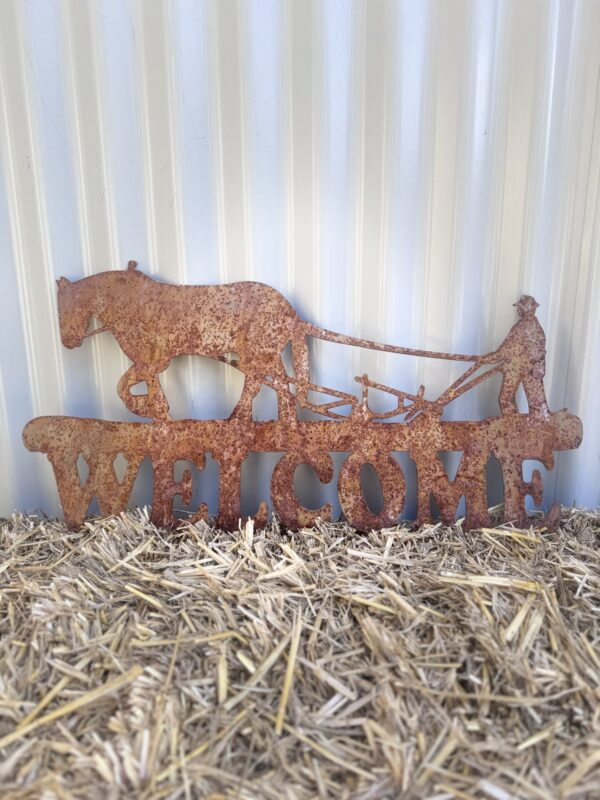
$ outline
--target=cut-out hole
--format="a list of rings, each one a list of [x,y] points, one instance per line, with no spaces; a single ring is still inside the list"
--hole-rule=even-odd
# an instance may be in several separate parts
[[[175,462],[173,470],[173,477],[175,482],[183,482],[186,470],[191,474],[189,490],[183,487],[180,492],[173,497],[173,509],[177,516],[187,516],[193,512],[193,497],[197,470],[194,462],[181,459]],[[189,491],[189,497],[185,498],[186,491]]]
[[[503,480],[501,462],[493,455],[488,458],[486,466],[486,490],[488,509],[500,504],[503,500]]]
[[[463,451],[438,451],[437,455],[443,466],[449,481],[454,481],[456,477],[463,455]]]
[[[482,368],[469,377],[464,385],[485,372],[490,372],[490,376],[477,385],[467,390],[445,406],[443,416],[443,420],[479,420],[500,416],[499,396],[502,380],[501,374],[492,372],[490,368]]]
[[[415,519],[417,512],[417,471],[416,464],[407,452],[392,452],[390,456],[400,464],[406,483],[406,495],[404,509],[401,518],[403,520],[411,520]]]
[[[210,453],[205,453],[205,463],[204,468],[200,468],[194,463],[188,460],[177,460],[174,465],[173,476],[174,481],[178,482],[182,481],[185,470],[189,470],[192,476],[191,487],[191,499],[189,505],[184,504],[182,494],[175,495],[173,506],[175,515],[184,518],[196,513],[202,503],[207,505],[209,514],[215,517],[218,513],[219,495],[218,485],[219,481],[219,464],[213,458]]]
[[[522,468],[523,480],[528,483],[533,482],[535,471],[539,472],[538,480],[541,497],[541,503],[536,503],[532,494],[528,493],[525,498],[526,511],[549,511],[549,503],[546,498],[551,497],[553,493],[553,488],[556,477],[539,461],[528,459],[523,462]]]
[[[205,453],[205,464],[202,470],[196,469],[192,506],[197,509],[201,503],[207,503],[209,515],[216,517],[219,511],[219,489],[220,467],[219,463],[213,457],[211,453]]]
[[[464,453],[461,451],[449,451],[438,451],[437,456],[443,467],[446,476],[449,482],[454,482],[458,473]],[[466,499],[462,494],[455,509],[446,509],[447,514],[453,513],[453,520],[464,516],[466,512]],[[437,499],[433,493],[430,494],[430,508],[433,520],[441,518],[441,510]]]
[[[93,332],[99,329],[104,328],[104,323],[102,323],[100,319],[92,315],[89,320],[88,327],[86,333],[88,334]]]
[[[290,377],[295,377],[295,374],[293,366],[292,351],[292,345],[290,340],[286,345],[281,352],[281,357],[285,370]]]
[[[129,508],[149,506],[152,501],[154,470],[152,462],[150,458],[146,457],[142,462],[138,470],[135,481],[132,488],[128,503]]]
[[[161,382],[166,391],[169,402],[171,416],[176,419],[200,419],[215,420],[229,417],[240,397],[245,383],[245,376],[240,370],[231,365],[217,359],[204,356],[194,356],[182,355],[173,359],[170,365],[160,376]]]
[[[397,398],[388,392],[370,386],[368,393],[368,401],[369,409],[375,413],[388,413],[395,409],[397,405]],[[385,420],[378,420],[385,423],[391,419],[395,420],[398,415],[408,412],[411,406],[406,406],[398,408],[398,414]]]
[[[89,504],[88,508],[86,512],[86,517],[96,517],[100,516],[100,509],[98,501],[96,496],[94,495],[91,500]]]
[[[294,474],[294,492],[300,504],[306,508],[313,509],[319,509],[323,504],[323,486],[315,470],[309,464],[301,464],[296,467]]]
[[[257,395],[253,398],[252,407],[252,414],[254,420],[261,421],[278,420],[278,399],[276,391],[270,386],[262,385]]]
[[[441,509],[439,507],[437,499],[432,491],[429,501],[430,511],[432,520],[438,520],[442,519]],[[461,495],[455,510],[449,512],[453,521],[464,516],[466,512],[466,503],[465,496]]]
[[[240,505],[242,517],[253,516],[257,513],[260,502],[266,501],[270,512],[272,508],[270,487],[273,470],[283,454],[275,452],[250,452],[242,464],[241,471],[241,486]]]
[[[148,387],[146,381],[140,381],[131,387],[131,394],[137,396],[144,395],[148,395]]]
[[[525,414],[529,414],[529,406],[526,394],[524,388],[522,384],[520,384],[517,390],[516,395],[516,402],[519,413]]]
[[[369,463],[361,465],[360,472],[360,480],[361,488],[366,505],[372,513],[378,514],[383,510],[384,502],[383,492],[379,476],[374,466]]]
[[[330,394],[315,391],[311,389],[308,392],[307,401],[314,404],[317,408],[319,405],[324,407],[323,413],[300,405],[298,409],[298,418],[302,421],[321,421],[333,418],[327,415],[332,414],[336,420],[339,417],[341,419],[350,417],[352,409],[352,401],[350,400],[343,405],[337,406],[325,413],[327,405],[332,401],[337,402],[343,399]]]
[[[85,485],[88,479],[89,473],[89,466],[82,453],[78,456],[77,463],[77,470],[80,483],[81,487]]]
[[[115,472],[116,477],[119,483],[122,483],[125,477],[128,465],[128,461],[124,454],[119,452],[113,461],[113,468]]]
[[[338,492],[338,479],[340,471],[349,454],[348,452],[330,452],[333,469],[333,476],[331,481],[327,483],[321,482],[314,468],[307,464],[299,465],[296,469],[294,475],[294,492],[299,503],[306,508],[317,509],[329,503],[332,508],[331,517],[333,521],[340,519],[342,512]]]

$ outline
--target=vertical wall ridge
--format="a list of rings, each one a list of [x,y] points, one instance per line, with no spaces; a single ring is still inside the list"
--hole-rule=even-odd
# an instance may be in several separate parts
[[[545,498],[596,506],[600,501],[596,418],[600,235],[598,184],[600,177],[600,4],[591,2],[441,3],[430,0],[329,0],[147,0],[52,3],[5,0],[0,9],[0,467],[9,475],[0,489],[0,514],[40,504],[51,514],[59,510],[48,464],[22,447],[19,433],[28,415],[62,413],[134,420],[116,395],[116,383],[128,364],[113,336],[104,334],[69,352],[59,342],[54,279],[64,274],[73,279],[138,260],[142,269],[171,282],[202,284],[251,279],[273,284],[312,322],[350,334],[406,346],[485,353],[498,346],[514,321],[513,304],[522,291],[536,295],[547,334],[547,391],[553,409],[565,405],[583,417],[585,437],[580,451],[559,455]],[[379,354],[326,343],[311,343],[311,370],[316,383],[357,392],[354,376],[366,372],[375,380],[436,397],[459,373],[457,365]],[[175,360],[162,377],[175,417],[220,417],[230,411],[241,391],[244,376],[213,361],[189,357]],[[446,410],[452,418],[498,413],[498,384],[491,381]],[[270,465],[256,466],[252,487],[264,494]],[[373,399],[375,407],[392,406],[390,397]]]

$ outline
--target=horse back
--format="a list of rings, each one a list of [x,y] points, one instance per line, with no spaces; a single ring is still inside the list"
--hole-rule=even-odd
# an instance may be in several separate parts
[[[181,353],[210,355],[214,357],[228,350],[245,350],[250,356],[253,350],[264,349],[266,340],[272,342],[274,352],[279,352],[289,339],[298,317],[296,311],[280,292],[265,284],[250,281],[213,285],[183,285],[163,284],[150,279],[153,284],[139,294],[140,311],[147,324],[146,329],[170,342],[170,347]]]

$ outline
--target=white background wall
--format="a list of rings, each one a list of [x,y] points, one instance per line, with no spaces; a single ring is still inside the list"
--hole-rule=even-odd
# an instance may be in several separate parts
[[[397,344],[470,353],[492,350],[515,320],[512,304],[523,291],[536,295],[548,340],[547,387],[552,409],[567,406],[584,420],[584,443],[577,452],[560,455],[547,498],[593,506],[599,504],[600,290],[600,1],[468,1],[201,0],[1,0],[0,11],[0,514],[38,506],[56,514],[58,500],[51,469],[42,455],[27,453],[21,441],[22,426],[34,416],[61,413],[131,420],[116,394],[116,382],[127,365],[111,335],[103,333],[74,352],[62,348],[58,337],[54,279],[61,275],[74,279],[138,260],[142,269],[167,280],[196,284],[256,278],[282,289],[306,318],[335,330]],[[314,349],[316,378],[343,389],[353,389],[353,376],[366,370],[376,379],[414,390],[423,381],[432,397],[457,375],[455,367],[322,345]],[[165,385],[175,416],[225,416],[241,388],[241,376],[202,359],[185,359],[169,368]],[[497,384],[470,395],[451,414],[483,415],[496,409]],[[249,493],[265,493],[268,467],[258,460]],[[147,498],[148,474],[139,484],[136,498]]]

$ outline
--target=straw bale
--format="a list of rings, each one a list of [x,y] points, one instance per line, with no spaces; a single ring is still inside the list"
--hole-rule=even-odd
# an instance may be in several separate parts
[[[389,798],[591,798],[600,796],[600,514],[566,509],[558,532],[496,528],[467,532],[460,527],[428,526],[415,531],[402,527],[364,534],[338,522],[290,533],[275,523],[260,532],[248,521],[232,534],[200,522],[169,532],[153,527],[144,509],[105,519],[90,519],[75,533],[56,521],[18,514],[0,523],[0,796],[4,798],[213,798],[343,798],[363,800]]]

